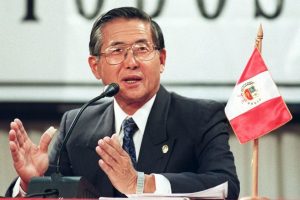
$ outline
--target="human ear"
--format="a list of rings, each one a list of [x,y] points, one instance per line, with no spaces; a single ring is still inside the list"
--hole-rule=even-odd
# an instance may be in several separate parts
[[[165,65],[161,64],[160,65],[160,73],[163,73],[165,68]]]
[[[160,55],[159,53],[160,61],[160,73],[164,73],[163,72],[165,68],[166,56],[166,51],[167,50],[164,49],[160,50]]]
[[[101,67],[99,63],[99,58],[96,56],[91,56],[91,54],[88,58],[88,62],[92,72],[96,78],[96,79],[100,80],[101,78],[101,72],[100,74]]]

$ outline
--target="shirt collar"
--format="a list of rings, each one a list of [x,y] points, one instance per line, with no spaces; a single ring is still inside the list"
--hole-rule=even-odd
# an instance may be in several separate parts
[[[126,117],[132,117],[139,129],[142,133],[144,133],[146,124],[152,107],[155,99],[156,97],[156,95],[155,95],[149,100],[131,116],[128,115],[124,112],[114,98],[114,104],[115,122],[115,129],[117,134],[119,134],[121,129],[122,123]]]

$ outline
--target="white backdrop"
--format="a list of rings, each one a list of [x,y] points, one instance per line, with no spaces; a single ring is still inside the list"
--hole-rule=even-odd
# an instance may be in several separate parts
[[[154,19],[161,25],[165,38],[168,57],[167,61],[166,70],[162,77],[162,82],[170,89],[188,96],[204,98],[211,98],[226,101],[233,89],[233,85],[240,75],[252,52],[258,27],[261,22],[264,30],[263,49],[263,57],[273,77],[286,101],[294,103],[300,103],[300,29],[300,0],[280,0],[276,1],[258,0],[263,11],[269,15],[274,14],[279,4],[283,3],[278,16],[271,19],[261,16],[255,17],[256,8],[255,0],[224,0],[225,4],[218,17],[214,19],[207,19],[201,13],[196,0],[183,1],[179,0],[152,1],[130,0],[104,0],[99,13],[106,11],[111,8],[122,6],[137,6],[137,2],[144,2],[144,9],[149,13],[154,13],[159,3],[164,2],[159,15]],[[87,62],[89,33],[94,19],[87,19],[78,12],[78,2],[82,2],[85,13],[93,13],[97,0],[67,0],[63,1],[59,0],[11,0],[0,2],[0,101],[85,101],[98,94],[102,84],[97,83],[89,69]],[[206,9],[209,14],[215,13],[219,0],[203,0]],[[26,20],[22,19],[29,13],[28,6],[31,1],[35,4],[33,13],[37,20]]]

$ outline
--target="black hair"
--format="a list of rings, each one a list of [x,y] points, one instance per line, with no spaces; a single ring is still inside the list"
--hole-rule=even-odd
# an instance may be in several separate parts
[[[89,49],[90,55],[93,55],[98,56],[100,52],[100,49],[102,45],[102,35],[101,30],[104,25],[109,22],[113,20],[118,18],[131,19],[137,19],[148,22],[151,24],[152,37],[154,43],[158,50],[165,48],[164,39],[162,31],[158,24],[154,21],[152,19],[148,14],[143,11],[133,7],[119,7],[121,8],[116,8],[109,11],[105,13],[98,18],[96,20],[93,25],[90,35]]]

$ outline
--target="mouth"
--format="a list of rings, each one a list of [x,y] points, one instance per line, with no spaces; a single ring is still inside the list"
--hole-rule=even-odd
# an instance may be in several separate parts
[[[123,80],[122,78],[123,83],[124,81],[125,83],[130,85],[135,84],[141,81],[143,79],[141,77],[137,76],[129,76],[125,77]]]

